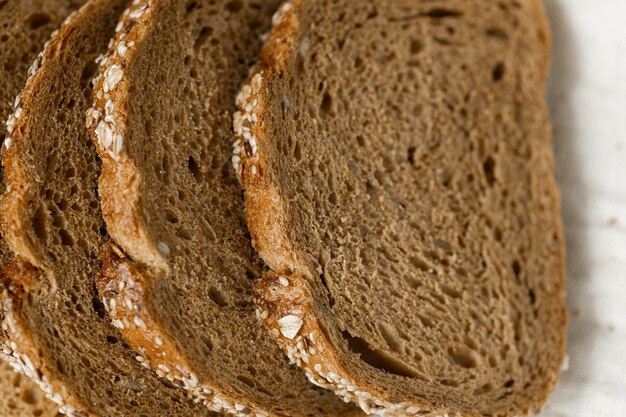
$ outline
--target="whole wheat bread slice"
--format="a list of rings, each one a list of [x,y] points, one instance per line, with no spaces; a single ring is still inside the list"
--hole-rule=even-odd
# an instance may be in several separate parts
[[[100,193],[103,211],[111,235],[118,245],[104,259],[105,267],[98,288],[111,317],[127,340],[163,378],[177,381],[207,407],[243,416],[334,416],[358,410],[330,393],[312,386],[301,371],[290,364],[256,319],[252,299],[252,280],[260,275],[260,265],[252,250],[243,221],[243,201],[230,162],[234,98],[261,46],[260,35],[269,28],[271,15],[278,1],[234,1],[194,2],[174,0],[138,1],[124,18],[110,55],[106,57],[95,85],[96,107],[88,119],[103,160]]]
[[[2,200],[3,232],[7,242],[16,255],[16,261],[5,270],[8,292],[2,301],[4,320],[3,326],[9,341],[3,345],[3,351],[14,364],[41,386],[51,399],[60,405],[62,413],[72,416],[126,417],[133,416],[210,416],[210,412],[187,397],[183,390],[161,380],[150,370],[143,368],[107,317],[95,290],[95,278],[100,269],[100,252],[108,241],[99,206],[97,187],[100,165],[96,149],[86,130],[85,114],[92,102],[91,80],[97,69],[95,59],[105,51],[119,17],[128,3],[124,0],[92,0],[66,21],[54,35],[34,65],[29,79],[16,102],[10,121],[10,136],[5,141],[3,151],[7,190]]]
[[[549,29],[540,0],[352,1],[293,0],[283,6],[249,83],[241,91],[234,123],[237,135],[233,161],[245,189],[246,217],[254,245],[272,270],[256,288],[261,317],[291,359],[305,369],[311,380],[358,404],[368,412],[405,415],[517,416],[538,411],[556,384],[565,354],[564,246],[555,181],[548,114],[543,97],[549,63]]]
[[[6,134],[6,121],[12,110],[13,101],[25,84],[30,66],[52,33],[68,15],[84,1],[54,0],[9,0],[0,2],[0,144],[4,141]],[[0,415],[10,417],[37,415],[52,416],[57,413],[58,407],[46,399],[30,379],[11,373],[9,364],[1,362],[0,370]],[[11,256],[7,244],[0,237],[0,271],[10,260]],[[0,195],[4,190],[3,172],[0,167]],[[0,330],[0,344],[4,339],[4,333]]]

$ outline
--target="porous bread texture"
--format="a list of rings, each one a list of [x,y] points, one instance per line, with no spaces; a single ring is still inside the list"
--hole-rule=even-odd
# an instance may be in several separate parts
[[[254,246],[272,270],[255,288],[260,316],[292,361],[304,368],[313,382],[359,404],[366,412],[388,415],[517,416],[539,411],[556,383],[565,354],[564,247],[558,192],[555,184],[548,114],[543,97],[549,62],[549,32],[543,8],[539,0],[475,1],[327,1],[293,0],[281,8],[257,66],[238,97],[233,162],[245,191],[246,217]]]
[[[260,35],[269,28],[270,18],[279,1],[236,1],[198,2],[162,0],[158,1],[136,1],[122,19],[108,55],[103,58],[99,77],[95,83],[95,107],[88,115],[88,124],[103,159],[100,193],[104,216],[116,245],[104,257],[103,275],[97,286],[111,319],[127,340],[159,375],[186,388],[199,402],[214,410],[223,410],[236,415],[277,416],[326,416],[360,412],[356,407],[342,402],[330,392],[312,386],[301,371],[290,364],[256,319],[252,299],[252,280],[260,275],[261,267],[250,246],[243,218],[243,200],[230,163],[234,98],[261,46]]]
[[[44,393],[33,380],[22,373],[21,368],[15,369],[13,361],[6,361],[2,360],[0,363],[0,399],[0,416],[7,417],[56,417],[60,416],[59,407],[47,398]],[[3,347],[7,340],[5,332],[7,328],[8,324],[4,322],[4,315],[0,307],[0,358],[11,353],[7,348]],[[6,290],[5,283],[0,278],[0,299],[2,299]]]
[[[86,130],[84,115],[91,102],[91,80],[97,69],[95,60],[105,49],[120,15],[127,4],[126,0],[92,0],[67,20],[47,45],[31,69],[29,80],[16,101],[9,138],[5,140],[3,152],[7,189],[2,199],[3,233],[16,258],[3,272],[6,290],[1,299],[3,344],[2,353],[12,365],[36,382],[52,400],[60,406],[60,412],[69,416],[210,416],[209,410],[191,401],[182,389],[163,382],[150,370],[143,368],[135,359],[136,354],[125,343],[109,322],[95,291],[95,277],[100,268],[99,254],[108,240],[98,202],[97,187],[100,165],[96,150]]]
[[[41,390],[28,378],[21,374],[14,372],[10,365],[5,362],[0,362],[0,399],[0,415],[4,417],[60,417],[61,415],[55,405],[46,398]]]
[[[4,142],[7,131],[6,121],[13,109],[12,103],[26,82],[29,67],[50,36],[51,32],[58,27],[65,17],[80,5],[84,1],[54,0],[10,0],[0,2],[0,143]],[[7,363],[1,362],[0,390],[3,400],[0,404],[0,416],[28,416],[39,413],[43,416],[55,415],[58,409],[53,403],[46,400],[42,393],[37,393],[34,383],[27,378],[17,375],[13,375],[7,370],[11,367]],[[0,270],[11,260],[11,254],[6,243],[0,236]],[[0,168],[0,194],[4,192],[4,171]]]

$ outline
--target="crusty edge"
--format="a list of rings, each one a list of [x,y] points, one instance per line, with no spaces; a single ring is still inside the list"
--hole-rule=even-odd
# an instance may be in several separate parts
[[[255,300],[258,316],[287,355],[289,360],[302,368],[312,383],[331,390],[345,400],[358,404],[366,413],[393,417],[397,416],[416,415],[451,417],[456,414],[423,401],[403,402],[395,401],[375,386],[355,382],[349,377],[350,373],[339,359],[328,333],[327,327],[320,323],[314,302],[316,298],[305,263],[297,259],[288,237],[282,199],[278,191],[265,174],[265,160],[259,150],[265,142],[265,127],[264,112],[269,111],[265,96],[268,88],[267,83],[275,71],[285,65],[291,45],[297,37],[299,22],[294,10],[301,0],[291,0],[284,3],[273,19],[273,28],[269,35],[258,63],[252,70],[248,81],[241,89],[237,99],[237,111],[233,116],[234,135],[232,164],[243,187],[246,210],[246,218],[254,247],[274,272],[268,272],[255,286]],[[541,17],[541,25],[547,29],[547,20],[538,5],[534,12]],[[542,73],[539,88],[544,88],[547,68]],[[544,58],[549,55],[549,40],[545,43]],[[530,410],[531,415],[541,410]]]
[[[123,13],[115,30],[115,37],[110,41],[108,52],[96,60],[100,67],[99,75],[93,80],[94,106],[87,111],[86,120],[88,130],[102,160],[102,172],[99,182],[102,212],[107,224],[109,234],[118,242],[125,242],[123,249],[134,258],[150,266],[169,271],[167,259],[171,250],[165,242],[155,243],[146,226],[142,211],[140,198],[141,178],[135,165],[127,156],[124,143],[126,128],[125,98],[128,87],[125,70],[128,61],[134,55],[136,47],[145,35],[144,26],[153,16],[152,0],[134,0],[130,7]]]
[[[146,368],[152,368],[158,376],[184,388],[193,398],[196,403],[200,403],[216,412],[225,412],[242,417],[248,416],[267,417],[268,413],[257,406],[241,399],[237,400],[216,385],[205,383],[193,372],[187,361],[174,344],[166,338],[161,337],[164,333],[158,321],[154,320],[150,312],[142,303],[143,292],[145,291],[145,272],[140,265],[133,262],[115,245],[111,245],[102,255],[103,263],[102,273],[96,281],[99,294],[114,326],[122,333],[125,339],[137,353],[136,359]],[[344,417],[361,415],[352,412],[345,412]]]
[[[199,379],[175,345],[167,338],[160,337],[165,333],[158,322],[152,318],[150,311],[144,307],[142,300],[145,289],[145,275],[140,266],[127,258],[118,246],[111,245],[102,256],[103,262],[102,272],[96,281],[97,289],[114,327],[118,329],[137,354],[136,358],[144,367],[153,369],[159,377],[181,386],[191,395],[196,403],[200,403],[212,410],[218,412],[224,411],[242,417],[247,416],[268,417],[267,413],[247,404],[242,404],[220,391],[218,387],[208,385]]]
[[[28,331],[22,329],[20,325],[19,316],[17,312],[22,284],[27,284],[33,279],[34,269],[25,263],[12,263],[2,273],[4,278],[10,281],[8,286],[14,286],[13,290],[7,289],[4,285],[0,285],[1,292],[0,297],[0,318],[2,338],[0,342],[0,358],[8,362],[16,372],[20,373],[31,379],[44,393],[47,397],[59,407],[59,412],[70,417],[85,417],[90,415],[86,410],[82,410],[75,402],[70,400],[72,396],[67,392],[62,382],[49,380],[45,373],[41,371],[45,366],[35,352]],[[14,282],[21,283],[16,285],[10,284]]]

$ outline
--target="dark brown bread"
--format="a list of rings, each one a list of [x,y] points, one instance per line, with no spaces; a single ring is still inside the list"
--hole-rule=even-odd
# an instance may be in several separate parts
[[[65,17],[84,2],[77,0],[8,0],[0,2],[0,143],[4,142],[6,131],[5,123],[13,108],[13,101],[25,84],[30,66],[54,29],[58,27]],[[42,393],[38,393],[35,384],[27,378],[12,374],[8,364],[0,363],[0,415],[10,417],[37,415],[46,416],[55,415],[58,409],[53,403],[46,400]],[[0,271],[10,260],[10,252],[5,242],[0,237]],[[0,195],[4,190],[3,172],[0,167]],[[0,329],[0,339],[4,339],[3,333]]]
[[[291,359],[304,368],[311,379],[372,412],[407,415],[516,416],[538,411],[556,384],[565,354],[564,251],[547,110],[543,97],[548,67],[549,32],[540,0],[455,0],[435,1],[295,0],[282,7],[258,65],[238,99],[234,164],[245,188],[246,216],[254,244],[273,271],[256,287],[262,318]]]
[[[100,194],[103,210],[111,235],[118,244],[104,259],[104,275],[97,285],[114,323],[129,343],[161,377],[178,382],[207,407],[243,416],[332,416],[359,411],[327,391],[311,386],[300,369],[290,364],[256,319],[252,299],[252,279],[259,277],[261,269],[249,243],[243,219],[243,200],[230,163],[234,98],[261,46],[260,35],[269,29],[271,15],[279,1],[273,0],[194,2],[178,0],[137,1],[124,17],[109,56],[105,58],[95,89],[96,108],[91,115],[91,126],[103,160]]]
[[[208,409],[192,402],[181,389],[163,382],[150,370],[144,368],[135,359],[135,354],[123,341],[120,335],[110,323],[96,293],[95,278],[100,269],[100,252],[108,241],[96,190],[100,167],[96,149],[86,131],[85,114],[92,101],[90,83],[97,69],[95,59],[106,50],[109,39],[113,36],[117,20],[127,4],[127,0],[92,0],[84,6],[56,32],[34,65],[29,79],[15,104],[15,111],[10,120],[11,136],[6,139],[3,154],[7,191],[2,199],[3,233],[17,260],[5,270],[9,293],[2,300],[4,318],[3,329],[9,340],[2,348],[12,363],[41,386],[48,396],[60,406],[61,412],[70,416],[126,417],[131,416],[210,416]]]

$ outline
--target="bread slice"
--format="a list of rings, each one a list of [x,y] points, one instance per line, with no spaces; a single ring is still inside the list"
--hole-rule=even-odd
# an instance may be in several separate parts
[[[100,253],[107,240],[96,189],[100,168],[97,152],[86,131],[85,114],[92,102],[90,82],[97,69],[94,61],[106,48],[115,28],[119,16],[127,4],[126,0],[91,0],[69,19],[53,37],[34,65],[31,76],[16,102],[16,109],[10,120],[10,136],[5,140],[3,153],[7,190],[2,200],[3,230],[5,238],[16,255],[16,261],[4,271],[8,282],[8,293],[2,300],[4,319],[3,327],[9,340],[3,347],[3,352],[61,406],[61,412],[70,416],[128,417],[133,416],[211,416],[206,408],[192,402],[181,389],[162,381],[151,371],[142,367],[107,317],[95,290],[95,277],[100,268]]]
[[[65,17],[78,7],[83,1],[55,0],[8,0],[0,3],[0,144],[4,141],[6,134],[5,122],[12,111],[13,101],[25,84],[28,73],[28,69],[54,29],[58,27]],[[34,415],[49,416],[55,415],[58,408],[37,391],[36,385],[27,378],[12,374],[8,363],[0,361],[0,402],[0,415],[9,417]],[[0,270],[10,261],[11,255],[5,241],[0,238]],[[0,195],[4,190],[3,172],[0,167]],[[0,344],[4,339],[3,333],[0,329]]]
[[[246,215],[253,243],[272,270],[256,288],[259,308],[266,324],[290,358],[305,369],[312,380],[373,413],[413,415],[517,416],[540,410],[557,381],[565,354],[564,251],[547,108],[543,98],[548,68],[549,30],[540,0],[456,0],[436,1],[294,0],[284,5],[250,81],[240,92],[234,124],[237,135],[233,161],[245,190]]]
[[[207,407],[243,416],[336,416],[358,410],[327,391],[312,386],[301,371],[290,364],[256,319],[252,299],[252,280],[260,275],[261,267],[250,246],[243,218],[243,202],[230,160],[232,137],[232,118],[236,93],[261,47],[260,35],[267,29],[277,1],[237,1],[193,2],[178,0],[137,1],[125,16],[110,55],[105,58],[95,87],[96,107],[89,120],[104,163],[99,189],[103,211],[111,235],[118,245],[104,259],[105,267],[98,288],[113,321],[127,340],[163,378],[177,381]]]

